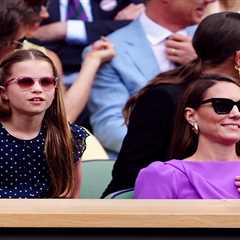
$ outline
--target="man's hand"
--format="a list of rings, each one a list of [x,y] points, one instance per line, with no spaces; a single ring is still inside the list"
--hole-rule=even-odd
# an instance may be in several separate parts
[[[100,40],[98,40],[91,45],[91,49],[84,57],[84,65],[92,63],[93,61],[99,63],[99,65],[107,61],[110,61],[116,54],[113,45],[107,38],[103,37],[102,36]]]
[[[197,57],[197,55],[192,45],[192,41],[191,37],[176,33],[176,34],[171,35],[167,41],[166,42],[166,52],[168,59],[175,63],[182,64],[180,65],[185,64],[193,60]]]
[[[67,26],[66,22],[56,22],[54,23],[53,23],[42,26],[31,34],[31,37],[42,41],[52,41],[65,39],[67,30]]]
[[[134,4],[132,3],[130,4],[126,7],[120,11],[119,11],[117,15],[116,15],[114,20],[133,20],[137,18],[144,10],[145,8],[144,4]]]
[[[235,179],[235,185],[237,189],[238,192],[240,192],[240,176],[236,176]]]

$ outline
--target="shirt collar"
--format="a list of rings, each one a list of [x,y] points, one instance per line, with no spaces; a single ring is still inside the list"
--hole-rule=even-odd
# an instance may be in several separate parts
[[[143,28],[147,38],[150,42],[152,45],[156,45],[163,41],[171,35],[173,34],[172,32],[156,23],[152,20],[144,13],[142,13],[139,20]],[[188,35],[187,34],[185,30],[181,30],[176,33],[180,33],[184,35]]]

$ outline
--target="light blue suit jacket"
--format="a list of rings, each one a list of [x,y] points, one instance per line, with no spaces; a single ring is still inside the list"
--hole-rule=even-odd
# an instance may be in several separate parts
[[[89,103],[89,108],[91,115],[90,120],[95,135],[109,152],[115,152],[115,154],[119,152],[124,136],[126,135],[127,129],[123,119],[122,110],[130,96],[134,95],[137,91],[143,87],[158,74],[160,71],[158,64],[149,42],[146,38],[144,31],[139,20],[136,20],[125,27],[115,32],[108,37],[115,47],[117,54],[111,62],[104,64],[98,72],[93,86]]]

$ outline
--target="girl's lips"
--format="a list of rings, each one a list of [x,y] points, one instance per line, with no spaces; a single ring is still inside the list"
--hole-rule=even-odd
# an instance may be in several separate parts
[[[44,99],[40,97],[35,97],[28,100],[31,102],[40,102],[44,101]]]

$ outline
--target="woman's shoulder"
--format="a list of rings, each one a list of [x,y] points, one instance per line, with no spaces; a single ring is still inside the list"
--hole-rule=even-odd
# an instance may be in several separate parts
[[[170,160],[165,162],[157,161],[153,162],[145,168],[141,170],[147,172],[145,173],[155,174],[159,175],[164,176],[170,175],[178,173],[182,174],[183,173],[182,160],[177,160],[173,159],[175,160]]]
[[[170,161],[164,162],[157,161],[152,163],[147,167],[141,170],[136,180],[135,187],[135,198],[147,198],[151,199],[166,198],[176,198],[177,194],[178,185],[186,181],[186,178],[179,168],[177,167],[179,163],[178,162],[179,160]]]

